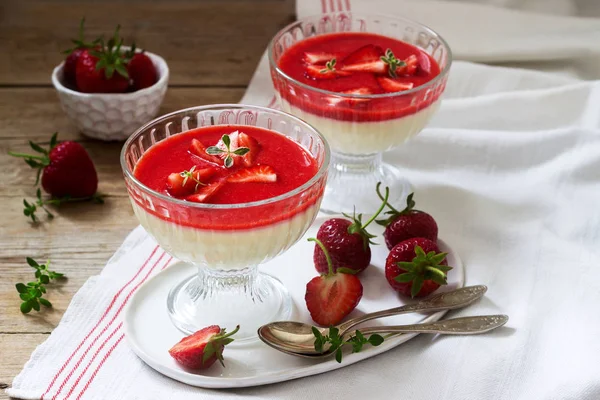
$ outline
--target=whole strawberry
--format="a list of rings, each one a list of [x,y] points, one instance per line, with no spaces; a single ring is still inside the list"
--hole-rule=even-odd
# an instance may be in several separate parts
[[[414,209],[415,203],[413,199],[414,192],[407,197],[407,207],[400,212],[387,203],[390,210],[384,213],[390,217],[376,221],[378,224],[386,227],[383,235],[387,246],[390,250],[397,244],[405,240],[416,237],[424,237],[436,243],[438,235],[438,227],[436,222],[432,216],[425,212]],[[383,198],[379,192],[379,185],[376,190],[381,199]]]
[[[196,332],[193,334],[184,338],[170,349],[169,353],[178,363],[187,368],[192,369],[206,369],[213,365],[217,359],[224,367],[223,351],[225,346],[235,340],[230,337],[240,329],[239,324],[231,333],[226,333],[226,329],[222,329],[217,325],[212,325]]]
[[[386,195],[382,205],[379,209],[366,223],[362,224],[362,214],[350,216],[345,214],[343,215],[350,219],[340,218],[335,218],[325,221],[318,230],[317,239],[322,242],[327,249],[330,255],[334,272],[340,267],[343,267],[351,269],[358,273],[370,266],[371,254],[370,244],[376,244],[370,240],[375,237],[366,230],[367,225],[371,224],[383,209],[387,201],[390,189],[386,188]],[[321,273],[326,273],[328,270],[328,264],[325,253],[319,246],[315,246],[313,257],[316,270]]]
[[[128,74],[132,82],[132,88],[137,91],[154,85],[158,79],[158,74],[155,66],[150,57],[143,52],[139,53],[135,53],[135,45],[133,45],[132,49],[128,55],[130,58],[127,66]]]
[[[350,312],[356,308],[362,297],[363,289],[361,282],[355,275],[356,271],[345,267],[341,267],[334,271],[331,259],[326,247],[318,239],[310,238],[309,241],[314,241],[323,252],[325,256],[328,267],[327,272],[309,281],[306,287],[305,301],[309,312],[313,321],[322,326],[330,326],[335,325],[342,321]]]
[[[98,48],[85,50],[81,53],[77,61],[76,70],[76,84],[79,91],[86,93],[123,93],[127,91],[129,84],[129,77],[127,69],[127,61],[121,50],[123,40],[118,37],[119,26],[112,37],[105,46],[102,39]]]
[[[447,284],[446,277],[446,273],[453,268],[447,266],[446,253],[441,253],[435,242],[424,238],[410,238],[396,245],[389,254],[386,260],[385,272],[386,278],[391,287],[398,292],[407,296],[414,297],[423,297],[432,293],[442,285]]]
[[[63,52],[67,56],[64,62],[63,71],[65,81],[72,85],[76,85],[76,67],[79,57],[84,51],[84,50],[93,48],[97,46],[99,39],[96,40],[90,43],[84,41],[84,27],[85,17],[80,22],[78,39],[71,39],[75,47],[74,47]]]

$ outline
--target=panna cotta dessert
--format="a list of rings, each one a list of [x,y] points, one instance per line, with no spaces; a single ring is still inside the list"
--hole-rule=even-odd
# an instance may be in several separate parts
[[[278,256],[301,238],[314,220],[324,194],[330,162],[329,146],[321,134],[301,119],[277,110],[249,105],[226,104],[194,107],[167,114],[139,128],[126,142],[121,153],[121,163],[129,196],[139,222],[164,250],[179,261],[152,279],[165,279],[170,289],[166,297],[166,306],[173,325],[188,336],[210,324],[231,328],[240,325],[235,341],[257,340],[257,327],[273,321],[290,319],[293,307],[290,293],[280,280],[259,270],[260,265]],[[291,268],[284,262],[280,268]]]
[[[286,50],[278,61],[279,69],[289,77],[308,86],[324,91],[339,94],[326,96],[321,92],[288,87],[278,87],[283,109],[316,126],[325,136],[334,150],[346,154],[377,153],[395,147],[423,129],[436,109],[443,87],[439,87],[434,91],[422,92],[415,89],[429,82],[441,73],[439,65],[429,54],[408,43],[378,34],[359,32],[345,32],[319,35],[298,42]],[[401,92],[407,92],[404,96],[396,96]],[[365,96],[382,95],[371,98]]]
[[[235,204],[252,203],[275,198],[298,188],[314,177],[318,169],[316,159],[297,142],[273,131],[253,126],[221,125],[194,129],[168,138],[149,148],[136,164],[133,174],[146,187],[177,200],[161,207],[150,207],[142,202],[133,201],[133,208],[142,226],[157,239],[163,248],[184,261],[203,262],[209,267],[221,270],[246,268],[250,264],[258,264],[287,248],[288,244],[296,242],[312,222],[318,210],[321,194],[316,191],[282,212],[280,204],[267,204],[244,209],[235,208]],[[197,203],[215,206],[211,209],[187,207]]]
[[[331,147],[332,157],[329,178],[321,210],[332,213],[373,213],[378,207],[378,197],[373,195],[372,188],[379,182],[390,188],[390,204],[405,204],[411,185],[398,167],[383,162],[382,154],[401,145],[424,128],[440,106],[440,98],[445,88],[451,61],[451,53],[448,45],[437,33],[420,23],[403,18],[364,14],[359,12],[338,12],[303,18],[285,27],[275,35],[269,47],[269,61],[272,80],[281,109],[298,117],[312,125],[324,135]]]

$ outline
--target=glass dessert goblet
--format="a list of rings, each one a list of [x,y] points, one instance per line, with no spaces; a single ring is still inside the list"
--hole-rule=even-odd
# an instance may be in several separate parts
[[[334,213],[351,212],[355,206],[357,212],[373,213],[380,202],[373,189],[378,181],[391,188],[390,204],[403,204],[411,187],[399,169],[382,161],[383,153],[399,146],[422,130],[427,124],[440,105],[440,97],[444,91],[451,63],[451,52],[449,46],[440,35],[420,23],[402,18],[345,12],[340,12],[304,18],[285,27],[272,39],[268,51],[272,80],[282,109],[306,121],[320,131],[329,142],[332,152],[332,162],[321,210]],[[297,65],[306,65],[305,75],[293,74],[282,68],[281,59],[296,53],[304,41],[318,42],[320,35],[328,35],[325,40],[340,46],[325,44],[332,56],[344,48],[351,48],[351,34],[372,35],[375,41],[406,47],[423,53],[424,64],[435,62],[440,72],[426,82],[408,83],[410,89],[398,91],[377,85],[384,76],[370,76],[378,92],[361,90],[361,79],[369,76],[344,70],[344,55],[339,55],[327,62],[318,59],[323,53],[298,53],[296,62],[292,68],[298,69]],[[319,72],[349,82],[356,81],[356,90],[334,91],[335,81],[319,78]],[[407,65],[401,60],[394,60],[399,62],[399,68]],[[390,66],[388,52],[381,53],[388,58],[386,62]]]
[[[217,324],[232,330],[238,323],[241,328],[235,340],[254,339],[258,327],[270,321],[289,319],[292,307],[290,294],[278,279],[259,271],[258,266],[281,254],[302,237],[315,218],[324,192],[330,156],[327,143],[319,132],[298,118],[280,111],[260,107],[240,105],[210,105],[177,111],[159,118],[138,129],[126,142],[121,153],[121,164],[133,209],[140,223],[165,251],[181,261],[197,266],[197,273],[176,284],[169,293],[167,305],[172,322],[182,332],[190,334],[209,325]],[[264,128],[285,136],[304,148],[314,160],[317,168],[316,174],[304,184],[279,196],[253,202],[233,204],[217,204],[197,203],[178,199],[151,189],[139,181],[135,175],[136,165],[145,153],[157,143],[189,130],[216,125],[236,125],[236,130],[248,126]]]

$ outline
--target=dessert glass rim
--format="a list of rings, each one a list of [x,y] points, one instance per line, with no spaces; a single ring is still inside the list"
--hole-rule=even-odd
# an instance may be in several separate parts
[[[260,106],[240,104],[233,104],[216,104],[201,106],[196,106],[178,110],[161,116],[145,124],[139,128],[127,139],[122,148],[120,155],[120,161],[121,167],[126,177],[142,190],[162,200],[182,206],[203,209],[239,209],[260,206],[278,202],[295,196],[315,185],[323,176],[328,171],[330,160],[330,150],[329,145],[323,135],[315,128],[301,119],[282,111]],[[277,196],[257,201],[241,203],[223,204],[197,203],[174,198],[161,193],[150,188],[138,180],[128,166],[126,160],[127,149],[134,140],[152,125],[157,124],[164,120],[176,115],[194,111],[198,112],[206,110],[229,109],[235,108],[242,109],[251,109],[259,111],[273,112],[284,115],[316,133],[323,144],[324,150],[324,154],[323,161],[315,175],[302,185],[292,190]],[[272,129],[268,129],[283,136],[287,136]],[[241,124],[231,124],[238,126],[252,126]],[[211,126],[220,126],[218,125],[208,125]]]
[[[408,18],[396,16],[390,16],[379,14],[358,13],[352,12],[341,11],[322,14],[316,14],[299,19],[289,24],[280,30],[270,41],[268,47],[268,57],[270,66],[281,76],[292,83],[306,90],[312,91],[326,95],[352,99],[381,99],[397,97],[409,95],[415,93],[435,84],[449,73],[453,58],[450,46],[442,36],[428,26],[417,21]],[[339,15],[353,15],[384,18],[389,19],[412,23],[420,26],[438,39],[446,49],[448,61],[438,75],[428,82],[405,91],[377,94],[352,94],[336,92],[322,89],[303,83],[291,77],[281,70],[275,61],[273,55],[273,50],[275,43],[284,31],[288,31],[293,26],[304,22],[313,18],[323,18],[329,16],[336,16]],[[378,35],[390,37],[392,36],[378,34]],[[332,33],[343,33],[341,32],[329,32]],[[321,35],[311,36],[314,37]]]

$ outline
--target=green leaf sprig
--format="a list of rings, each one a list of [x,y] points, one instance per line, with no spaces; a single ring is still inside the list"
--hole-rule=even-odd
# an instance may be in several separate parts
[[[397,77],[396,71],[398,67],[406,66],[405,62],[396,58],[391,49],[388,48],[386,51],[384,56],[381,56],[381,60],[388,65],[388,74],[393,78]]]
[[[21,283],[16,283],[16,289],[22,301],[20,308],[21,312],[25,314],[30,312],[31,310],[40,311],[40,305],[47,307],[52,307],[52,304],[46,299],[42,297],[46,292],[47,290],[45,285],[50,283],[51,280],[54,280],[64,278],[64,274],[49,270],[50,261],[49,260],[44,264],[40,264],[28,256],[26,260],[29,266],[35,269],[35,273],[36,281],[28,282],[27,284]]]
[[[355,334],[345,341],[339,334],[339,329],[335,327],[330,327],[327,335],[323,335],[319,329],[313,326],[312,331],[315,338],[314,347],[317,352],[322,353],[325,351],[325,345],[329,344],[328,350],[335,351],[335,358],[338,363],[342,363],[343,351],[343,346],[348,344],[352,346],[352,353],[356,353],[361,351],[364,345],[369,344],[373,346],[378,346],[384,342],[384,338],[380,335],[376,334],[372,334],[367,339],[359,330],[355,330]]]
[[[52,198],[44,199],[42,196],[41,189],[38,188],[36,192],[36,200],[33,202],[28,202],[25,198],[23,201],[24,207],[23,211],[24,215],[31,218],[32,222],[36,223],[39,221],[35,213],[37,212],[39,207],[46,212],[47,217],[51,220],[55,216],[45,207],[49,205],[58,206],[64,203],[86,201],[90,200],[95,203],[100,204],[104,203],[103,197],[97,193],[89,197],[79,197],[79,198],[67,196],[59,198]]]
[[[239,147],[232,151],[231,148],[231,140],[229,135],[224,134],[221,139],[226,148],[225,150],[217,146],[211,146],[206,149],[206,153],[210,155],[217,155],[224,158],[224,165],[226,168],[230,168],[234,165],[233,155],[239,156],[243,156],[248,153],[250,149],[246,147]]]
[[[197,184],[195,186],[195,191],[197,191],[199,186],[204,186],[208,185],[202,182],[194,176],[194,172],[197,166],[193,166],[190,170],[185,170],[179,173],[182,178],[184,178],[182,182],[182,186],[185,186],[190,179]]]
[[[214,354],[224,368],[224,359],[222,354],[224,346],[234,341],[235,340],[230,337],[239,331],[240,327],[238,324],[235,329],[227,334],[226,329],[221,329],[220,333],[212,337],[206,345],[203,351],[203,358],[202,362],[204,363],[211,357],[212,357]]]
[[[337,62],[336,58],[334,58],[326,62],[325,68],[320,70],[319,72],[322,74],[324,74],[330,72],[334,72],[336,71],[335,66]]]

